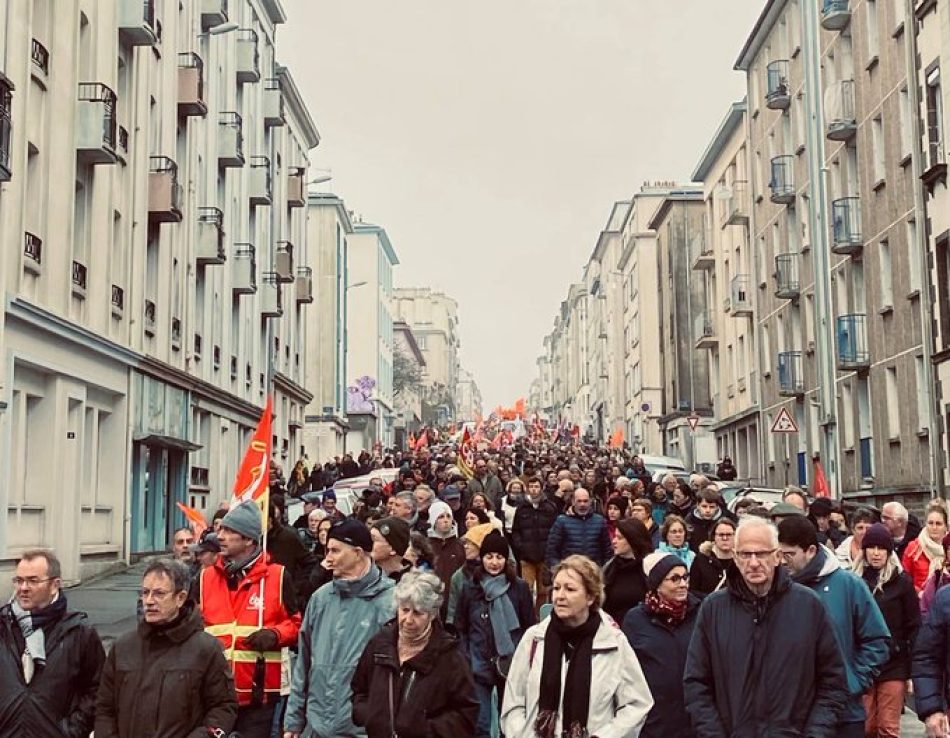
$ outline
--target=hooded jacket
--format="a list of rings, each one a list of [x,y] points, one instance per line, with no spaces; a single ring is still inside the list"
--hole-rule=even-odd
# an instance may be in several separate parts
[[[688,598],[686,617],[681,623],[671,626],[648,611],[643,603],[628,612],[623,621],[622,629],[637,657],[653,694],[658,697],[640,734],[640,738],[692,738],[693,734],[685,704],[683,689],[683,675],[690,641],[701,601],[691,593]]]
[[[354,723],[366,728],[368,738],[390,738],[395,734],[403,738],[454,738],[473,735],[478,707],[472,675],[455,639],[446,633],[439,622],[434,620],[429,640],[422,652],[400,665],[398,653],[398,625],[391,621],[371,640],[363,652],[352,681]]]
[[[97,738],[207,738],[210,728],[219,728],[227,733],[233,728],[238,709],[232,674],[217,639],[204,632],[202,616],[191,601],[186,601],[178,621],[163,629],[141,621],[135,630],[121,636],[111,650],[102,673],[96,709],[95,734]]]
[[[687,655],[684,679],[685,703],[697,738],[837,738],[838,715],[847,698],[844,664],[828,612],[816,595],[807,588],[793,583],[781,565],[775,571],[771,589],[764,597],[755,596],[736,569],[729,573],[729,586],[707,597],[699,611]]]
[[[23,636],[8,603],[0,610],[0,736],[27,736],[31,738],[86,738],[93,726],[97,688],[105,655],[100,639],[84,613],[67,611],[59,620],[45,629],[47,661],[42,670],[37,670],[29,684],[24,681],[21,658],[24,650]]]
[[[849,697],[846,707],[839,716],[840,722],[864,721],[866,714],[861,696],[872,684],[890,654],[890,633],[879,608],[865,583],[852,573],[842,569],[835,555],[822,546],[818,546],[816,555],[801,571],[794,575],[795,581],[812,589],[824,603],[830,617],[836,637],[844,657]]]
[[[329,584],[320,588],[310,599],[301,625],[298,646],[298,656],[294,664],[284,723],[285,731],[302,732],[305,724],[313,730],[315,738],[328,738],[339,735],[359,736],[364,733],[353,724],[350,683],[359,658],[368,642],[395,614],[393,599],[394,582],[383,574],[375,564],[371,563],[368,572],[359,579],[347,580],[336,578]]]
[[[589,512],[583,516],[562,514],[556,520],[549,534],[546,550],[545,562],[551,571],[563,558],[573,554],[583,554],[601,566],[612,556],[612,548],[605,519],[598,513]]]

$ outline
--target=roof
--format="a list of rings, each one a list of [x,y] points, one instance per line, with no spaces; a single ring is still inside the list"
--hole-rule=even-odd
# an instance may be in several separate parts
[[[354,226],[353,232],[357,234],[367,234],[371,233],[376,235],[380,244],[392,265],[398,265],[400,262],[389,239],[388,235],[383,227],[374,224],[362,222],[357,222]]]
[[[612,207],[610,215],[604,229],[600,233],[596,244],[589,261],[596,261],[600,262],[609,237],[613,235],[619,235],[632,205],[630,200],[615,202]]]
[[[277,64],[276,73],[282,93],[301,128],[300,133],[303,135],[307,150],[314,148],[319,145],[321,138],[308,109],[294,81],[288,68]]]
[[[261,0],[261,4],[271,22],[275,25],[285,23],[287,19],[287,15],[282,6],[280,0]]]
[[[657,230],[674,203],[679,202],[702,202],[704,198],[702,189],[696,188],[682,188],[673,191],[666,197],[657,209],[648,226],[653,230]]]
[[[787,0],[768,0],[753,28],[734,65],[734,69],[741,71],[747,71],[751,67],[752,61],[758,53],[764,42],[768,37],[775,23],[787,4]]]
[[[308,206],[333,207],[337,209],[340,222],[344,228],[344,232],[348,234],[353,233],[353,224],[349,212],[345,206],[344,201],[333,193],[308,193]]]
[[[734,103],[730,107],[692,174],[691,179],[697,182],[703,182],[736,130],[741,124],[747,108],[746,99]]]

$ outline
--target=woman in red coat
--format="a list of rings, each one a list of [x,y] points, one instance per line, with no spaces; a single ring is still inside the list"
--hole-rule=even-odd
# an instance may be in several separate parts
[[[921,593],[929,576],[943,567],[944,555],[942,541],[948,530],[947,509],[941,503],[933,503],[928,507],[925,527],[915,540],[911,541],[905,551],[901,562],[904,570],[912,577],[916,592]]]

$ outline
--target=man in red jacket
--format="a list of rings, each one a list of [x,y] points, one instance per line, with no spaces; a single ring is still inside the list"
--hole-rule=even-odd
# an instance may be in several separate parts
[[[198,597],[206,631],[219,639],[233,672],[239,707],[234,730],[246,738],[269,738],[275,709],[280,700],[281,676],[281,648],[295,645],[301,619],[291,578],[284,567],[270,562],[261,546],[262,526],[259,508],[252,502],[245,502],[230,510],[222,520],[218,536],[222,551],[215,565],[202,570]]]

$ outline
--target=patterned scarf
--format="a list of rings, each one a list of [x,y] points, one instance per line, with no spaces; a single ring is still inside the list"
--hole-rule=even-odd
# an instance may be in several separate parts
[[[649,613],[655,616],[668,626],[673,627],[683,622],[686,616],[688,600],[676,601],[667,600],[660,597],[656,591],[651,591],[647,593],[645,600],[645,607]]]
[[[26,649],[23,658],[24,675],[28,684],[31,679],[35,665],[44,666],[46,661],[45,630],[56,622],[60,620],[66,611],[67,604],[65,596],[60,591],[48,606],[28,611],[23,609],[14,597],[10,603],[11,610],[24,637]]]

